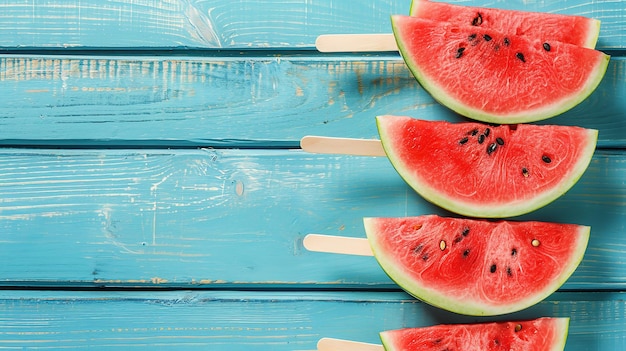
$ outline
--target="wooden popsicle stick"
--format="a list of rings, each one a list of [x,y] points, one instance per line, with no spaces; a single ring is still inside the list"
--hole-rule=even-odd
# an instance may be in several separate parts
[[[385,351],[382,345],[360,342],[339,339],[329,338],[323,338],[318,341],[317,348],[318,351]]]
[[[304,151],[312,153],[333,154],[337,154],[361,156],[386,156],[385,152],[380,141],[375,139],[364,139],[344,138],[313,136],[306,136],[301,139],[300,144],[301,147]]]
[[[389,33],[383,34],[333,34],[321,35],[317,37],[315,44],[318,51],[327,53],[332,52],[373,52],[398,51],[398,47],[393,34]]]
[[[307,250],[311,251],[331,253],[367,256],[373,256],[373,254],[368,241],[366,238],[357,238],[316,234],[307,234],[303,241],[303,245]]]

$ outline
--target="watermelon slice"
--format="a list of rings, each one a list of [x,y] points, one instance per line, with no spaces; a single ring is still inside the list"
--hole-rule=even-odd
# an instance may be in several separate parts
[[[530,37],[539,39],[543,42],[557,41],[593,49],[596,44],[600,30],[600,20],[580,16],[523,11],[458,5],[442,2],[419,0],[413,0],[410,11],[411,16],[437,21],[488,28],[501,32]]]
[[[467,216],[489,218],[500,218],[520,215],[537,209],[553,201],[571,188],[586,170],[594,153],[597,140],[597,130],[568,126],[520,124],[516,125],[492,125],[475,122],[453,123],[442,121],[429,121],[400,116],[377,116],[377,124],[382,145],[390,161],[401,177],[425,199],[453,212]]]
[[[499,322],[468,324],[439,325],[421,328],[409,328],[387,331],[380,333],[381,340],[386,351],[434,351],[451,350],[476,351],[499,350],[534,351],[538,350],[547,351],[561,351],[565,348],[569,324],[569,318],[553,318],[545,317],[532,320],[513,322]]]
[[[597,87],[605,74],[610,57],[599,51],[555,41],[546,41],[480,27],[460,25],[414,17],[397,15],[392,17],[392,27],[402,57],[419,83],[441,104],[464,116],[480,121],[496,123],[519,123],[543,120],[563,113],[586,99]]]
[[[415,217],[391,218],[364,218],[364,225],[368,241],[379,264],[389,277],[408,293],[429,304],[456,313],[470,315],[498,315],[522,310],[541,301],[559,288],[575,270],[582,259],[588,243],[590,228],[586,226],[541,222],[492,221],[463,218],[439,217],[434,214]]]

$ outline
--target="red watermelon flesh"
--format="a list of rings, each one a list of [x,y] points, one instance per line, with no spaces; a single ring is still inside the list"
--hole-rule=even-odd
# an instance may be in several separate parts
[[[476,120],[495,123],[519,123],[543,120],[560,114],[574,107],[584,100],[597,88],[607,69],[609,56],[599,51],[555,41],[545,42],[541,40],[481,27],[460,25],[406,16],[392,16],[392,23],[394,34],[401,54],[412,73],[419,82],[437,101],[460,114]]]
[[[568,126],[523,124],[515,125],[492,125],[475,122],[453,123],[449,122],[420,120],[408,116],[377,116],[377,123],[382,145],[391,163],[402,178],[425,199],[453,212],[468,216],[487,218],[503,218],[524,214],[544,206],[561,196],[573,186],[587,169],[594,153],[597,139],[597,130]]]
[[[408,293],[429,304],[456,313],[470,315],[498,315],[518,311],[538,303],[559,288],[575,270],[582,259],[588,243],[590,228],[585,226],[543,222],[493,221],[425,215],[414,217],[388,218],[364,218],[364,225],[369,243],[379,264],[389,277]]]
[[[526,36],[546,41],[557,41],[594,49],[600,30],[600,21],[587,17],[570,15],[534,12],[458,5],[442,2],[419,0],[413,0],[410,12],[411,16],[438,21],[493,29],[500,32]]]
[[[532,320],[522,321],[440,325],[420,328],[408,328],[381,332],[380,336],[386,351],[440,351],[444,350],[453,351],[508,351],[512,350],[519,351],[562,351],[565,346],[568,332],[569,318],[553,318],[545,317]]]

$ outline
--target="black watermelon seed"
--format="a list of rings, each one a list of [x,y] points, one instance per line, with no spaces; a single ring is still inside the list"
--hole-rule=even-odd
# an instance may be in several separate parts
[[[490,155],[494,152],[496,151],[498,144],[496,143],[492,143],[488,145],[487,150],[487,154]]]
[[[414,248],[413,247],[413,251],[416,255],[417,254],[423,249],[423,245],[421,244],[419,244],[419,245]]]
[[[507,274],[508,276],[512,276],[512,272],[511,267],[507,267]]]
[[[505,46],[509,46],[510,45],[510,41],[509,38],[505,37],[503,40],[503,42]]]
[[[461,57],[462,56],[465,49],[464,47],[461,47],[457,49],[457,54],[456,52],[455,58],[457,58],[457,59]]]
[[[469,234],[470,230],[468,227],[466,227],[463,229],[462,236],[466,237],[464,236],[467,236]]]
[[[478,12],[476,17],[474,18],[473,19],[471,24],[474,26],[478,26],[482,24],[483,18],[482,20],[482,16],[480,12]]]
[[[468,142],[470,140],[466,137],[462,138],[460,141],[459,139],[459,144],[463,145],[464,144]]]
[[[484,34],[483,37],[485,41],[491,41],[492,39],[492,37],[487,34]]]
[[[529,175],[529,172],[527,168],[523,167],[522,170],[522,175],[526,177],[530,176]]]
[[[497,269],[497,268],[496,264],[493,264],[490,268],[490,272],[493,273],[495,273]]]
[[[519,52],[515,54],[517,55],[516,56],[520,61],[525,62],[526,62],[525,59],[524,55],[520,52]]]
[[[551,158],[549,156],[545,155],[542,156],[542,161],[548,164],[552,162]]]
[[[427,261],[429,257],[429,256],[428,254],[424,254],[422,257],[422,260]]]
[[[545,42],[544,44],[543,42],[543,46],[544,50],[549,51],[551,50],[551,47],[549,43]]]
[[[489,136],[491,130],[489,129],[491,128],[486,128],[484,132],[484,134],[486,137]]]
[[[470,253],[470,251],[471,250],[468,249],[464,250],[463,255],[463,257],[468,257]]]
[[[504,145],[504,140],[501,138],[500,137],[496,138],[496,140],[497,144],[501,146]]]
[[[473,33],[475,34],[471,34],[468,36],[468,40],[471,41],[472,41],[476,39],[477,34]]]
[[[485,141],[485,136],[484,134],[480,134],[478,137],[478,143],[481,144]]]
[[[478,134],[478,129],[473,129],[470,133],[472,136],[476,136],[474,135]]]
[[[518,249],[514,248],[511,250],[511,255],[514,256],[518,255],[517,254],[517,250]]]

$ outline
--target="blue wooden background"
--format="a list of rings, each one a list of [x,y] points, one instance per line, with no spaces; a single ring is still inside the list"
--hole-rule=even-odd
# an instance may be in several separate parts
[[[310,134],[376,139],[375,115],[396,114],[431,119],[462,120],[435,102],[414,80],[397,54],[320,54],[313,45],[317,35],[333,33],[390,33],[389,15],[409,12],[410,0],[271,0],[267,1],[225,0],[38,0],[0,2],[0,348],[123,348],[239,350],[315,350],[317,339],[326,336],[378,343],[378,331],[443,323],[554,316],[571,317],[567,350],[626,350],[626,1],[578,0],[549,1],[455,1],[464,4],[583,15],[603,21],[597,48],[613,55],[606,76],[597,90],[579,106],[546,122],[599,129],[599,147],[587,172],[572,190],[549,206],[520,218],[577,223],[592,226],[591,239],[583,262],[563,288],[538,305],[512,315],[489,318],[463,317],[432,308],[405,295],[386,277],[373,258],[313,253],[302,248],[303,235],[311,232],[363,237],[363,216],[403,216],[445,212],[425,202],[404,184],[385,158],[305,154],[297,148],[301,137]]]

